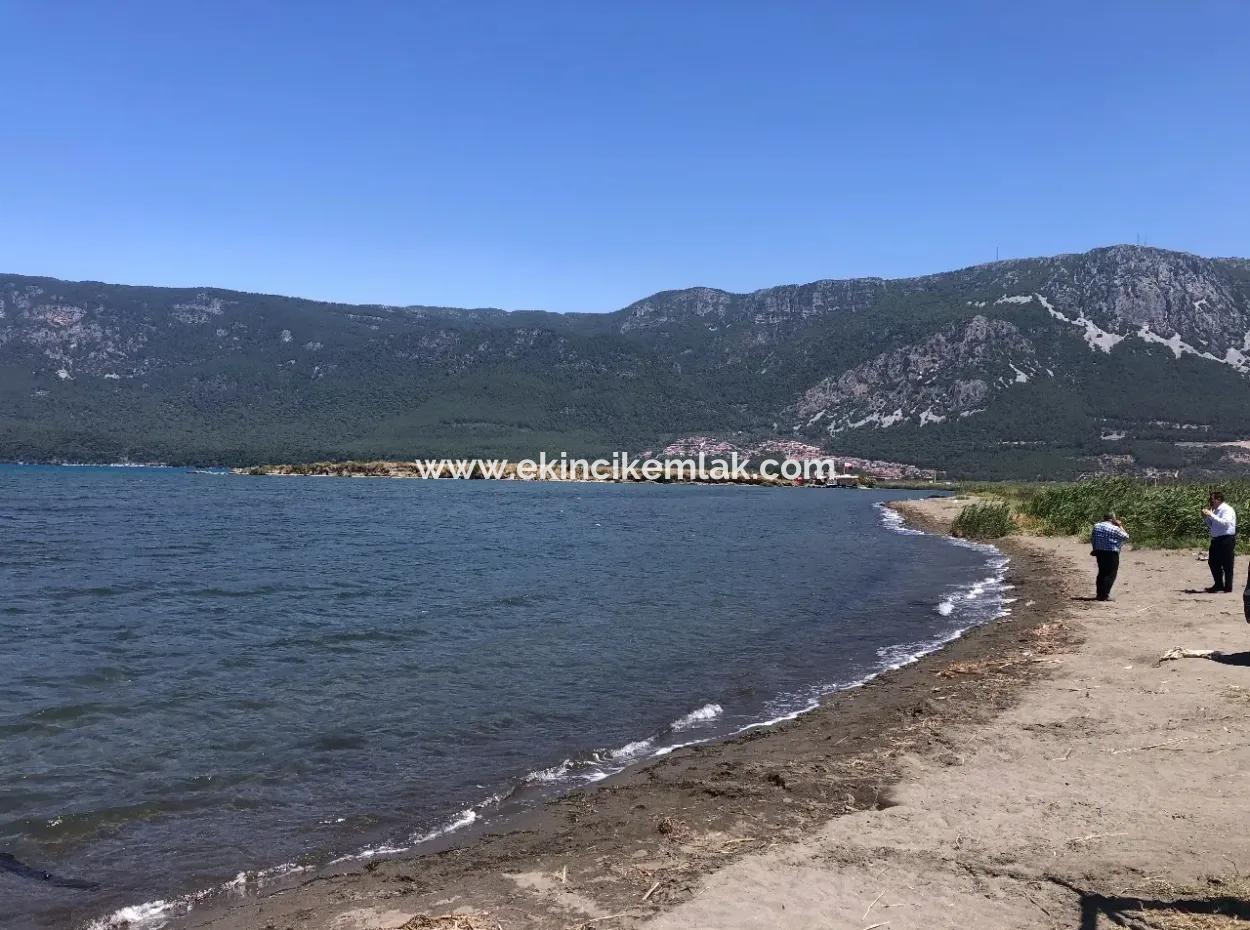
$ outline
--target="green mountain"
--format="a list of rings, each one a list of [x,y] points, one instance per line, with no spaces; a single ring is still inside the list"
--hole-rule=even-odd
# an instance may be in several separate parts
[[[581,454],[648,449],[693,433],[747,440],[781,437],[813,442],[837,453],[912,462],[980,478],[1055,476],[1099,470],[1218,472],[1242,469],[1250,454],[1232,443],[1250,437],[1250,260],[1206,258],[1151,248],[1117,246],[1074,255],[1000,262],[919,278],[830,280],[737,294],[706,288],[661,292],[611,314],[580,314],[344,305],[207,288],[171,289],[0,275],[0,459],[244,464],[334,458],[536,454],[541,449]]]

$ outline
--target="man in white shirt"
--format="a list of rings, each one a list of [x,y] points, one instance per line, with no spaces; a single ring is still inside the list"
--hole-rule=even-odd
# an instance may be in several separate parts
[[[1236,514],[1234,508],[1227,504],[1221,491],[1213,491],[1210,496],[1208,508],[1201,512],[1211,536],[1208,561],[1214,584],[1205,590],[1209,593],[1227,593],[1233,591],[1233,583],[1236,537]]]

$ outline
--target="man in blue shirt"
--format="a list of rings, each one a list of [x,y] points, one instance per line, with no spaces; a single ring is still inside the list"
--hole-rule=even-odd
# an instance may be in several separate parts
[[[1102,521],[1095,524],[1091,534],[1093,553],[1097,561],[1098,571],[1096,582],[1096,600],[1101,601],[1109,600],[1112,587],[1117,577],[1121,547],[1125,541],[1129,539],[1129,535],[1113,512],[1107,512]]]

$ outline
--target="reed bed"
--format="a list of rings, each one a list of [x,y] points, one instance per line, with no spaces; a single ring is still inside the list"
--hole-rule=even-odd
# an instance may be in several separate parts
[[[992,539],[1010,535],[1016,529],[1012,514],[1011,506],[1006,502],[992,503],[975,503],[964,507],[952,523],[951,534],[958,537],[974,539]]]
[[[1201,515],[1211,490],[1220,489],[1243,521],[1250,520],[1250,480],[1229,480],[1218,484],[1162,483],[1124,477],[1098,477],[1071,483],[1040,485],[981,486],[976,489],[979,494],[1000,498],[999,506],[1008,508],[1030,529],[1050,535],[1088,535],[1091,527],[1109,511],[1116,513],[1137,546],[1153,548],[1206,548],[1209,536]],[[1238,549],[1247,551],[1243,541]],[[1238,536],[1245,541],[1247,533]]]

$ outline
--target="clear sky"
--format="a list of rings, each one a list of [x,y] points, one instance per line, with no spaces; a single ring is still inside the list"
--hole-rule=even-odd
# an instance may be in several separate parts
[[[742,290],[819,278],[927,273],[1004,257],[1057,253],[1134,240],[1211,255],[1250,255],[1250,2],[845,3],[823,2],[288,2],[0,2],[0,271],[132,283],[218,286],[348,301],[609,311],[660,289],[700,284]]]

